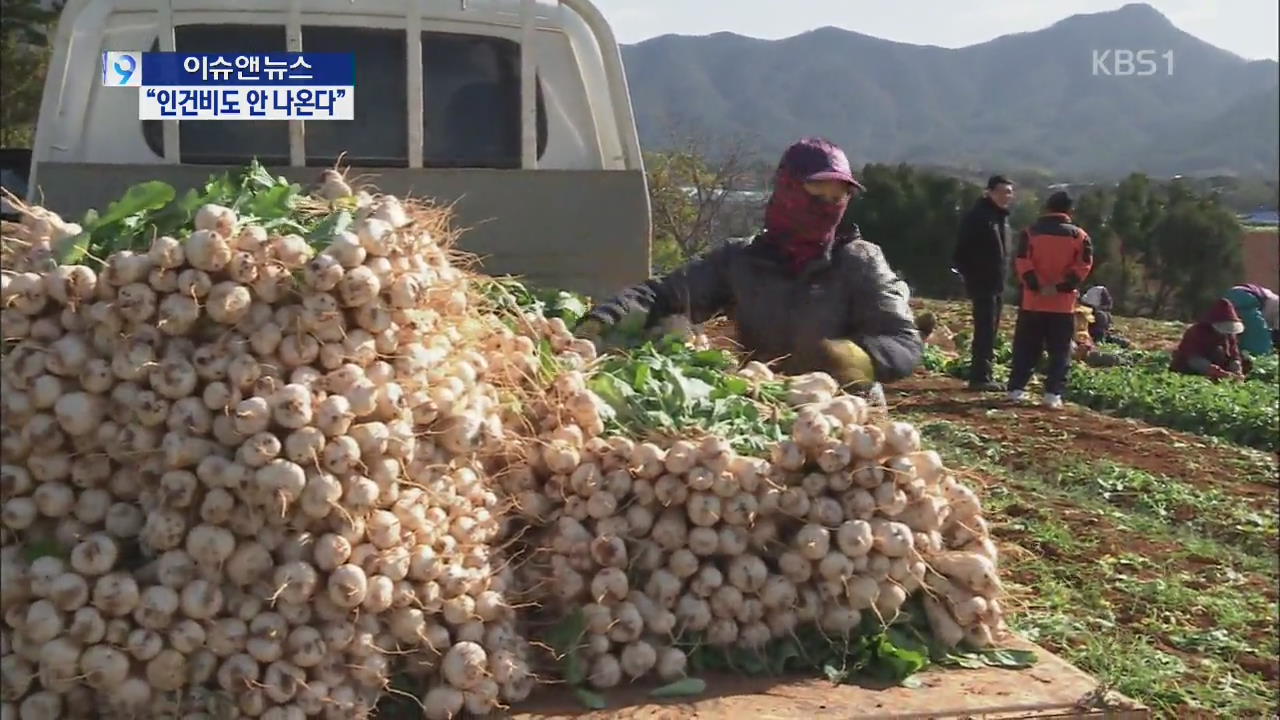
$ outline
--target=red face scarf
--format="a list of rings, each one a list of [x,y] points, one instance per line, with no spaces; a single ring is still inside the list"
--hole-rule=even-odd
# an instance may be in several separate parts
[[[835,204],[811,195],[804,189],[802,180],[784,168],[780,168],[775,178],[775,187],[766,208],[764,225],[769,238],[779,246],[788,257],[792,271],[797,272],[811,261],[823,255],[834,241],[837,227],[848,205],[849,197]]]

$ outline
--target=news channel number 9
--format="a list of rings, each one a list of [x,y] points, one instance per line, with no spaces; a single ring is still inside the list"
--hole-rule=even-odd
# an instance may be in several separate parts
[[[109,87],[142,87],[142,52],[126,52],[108,51],[103,53],[102,76],[103,85]]]

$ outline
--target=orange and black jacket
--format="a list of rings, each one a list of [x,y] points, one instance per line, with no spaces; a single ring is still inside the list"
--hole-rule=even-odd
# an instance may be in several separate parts
[[[1069,314],[1074,311],[1079,289],[1092,270],[1093,252],[1091,239],[1085,231],[1072,223],[1069,214],[1046,214],[1020,233],[1015,266],[1022,285],[1022,310]],[[1041,289],[1051,286],[1058,290],[1054,295],[1043,295]]]

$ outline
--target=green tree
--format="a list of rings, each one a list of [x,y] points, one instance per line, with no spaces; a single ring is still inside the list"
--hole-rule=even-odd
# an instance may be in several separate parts
[[[913,293],[933,297],[952,297],[960,290],[950,271],[950,258],[961,218],[981,193],[977,186],[949,176],[917,169],[905,164],[891,165],[870,164],[864,167],[859,178],[867,189],[853,201],[848,211],[851,220],[858,224],[864,238],[881,246],[889,262],[911,285]]]
[[[1185,319],[1197,315],[1240,277],[1242,270],[1242,229],[1235,215],[1221,204],[1216,196],[1198,197],[1175,183],[1170,189],[1170,204],[1155,225],[1151,237],[1152,258],[1147,264],[1157,285],[1153,300],[1152,313],[1159,316],[1169,313]]]
[[[1091,188],[1077,198],[1073,215],[1073,221],[1090,235],[1094,250],[1094,267],[1086,285],[1102,284],[1110,288],[1116,286],[1119,275],[1114,272],[1122,266],[1116,246],[1114,229],[1111,224],[1111,213],[1114,200],[1113,193],[1108,188]]]
[[[0,147],[29,147],[33,139],[48,62],[51,54],[50,41],[61,3],[56,3],[50,9],[37,0],[0,0],[0,77],[4,77],[0,84]]]
[[[1035,188],[1027,186],[1016,186],[1016,194],[1009,218],[1011,229],[1014,233],[1014,237],[1010,239],[1010,254],[1016,251],[1016,234],[1031,225],[1043,212],[1043,203],[1044,199]]]
[[[1133,311],[1145,289],[1130,270],[1137,267],[1151,250],[1152,229],[1161,215],[1161,204],[1149,178],[1142,173],[1133,173],[1117,185],[1109,224],[1114,233],[1119,264],[1122,270],[1113,294],[1118,310]]]
[[[707,152],[706,144],[697,138],[686,140],[678,150],[645,154],[653,232],[653,271],[657,273],[667,272],[695,257],[725,238],[723,228],[735,200],[735,195],[745,185],[748,175],[739,143],[732,144],[724,151],[713,155]]]

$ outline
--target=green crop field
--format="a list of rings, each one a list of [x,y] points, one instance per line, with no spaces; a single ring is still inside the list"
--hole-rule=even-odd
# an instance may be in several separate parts
[[[1127,367],[1102,369],[1073,365],[1067,408],[1059,412],[1010,405],[1002,398],[965,392],[961,379],[968,362],[957,353],[931,348],[922,373],[897,387],[891,398],[953,466],[966,468],[970,478],[985,485],[984,501],[1006,559],[1001,570],[1017,585],[1016,628],[1119,691],[1148,705],[1160,717],[1267,717],[1277,712],[1279,644],[1277,626],[1278,544],[1277,415],[1280,393],[1274,356],[1260,359],[1254,376],[1244,384],[1220,385],[1167,372],[1168,351],[1180,335],[1182,325],[1120,318],[1117,330],[1138,342]],[[967,309],[959,303],[924,302],[962,341],[968,325]],[[1008,364],[1006,344],[998,361]]]

